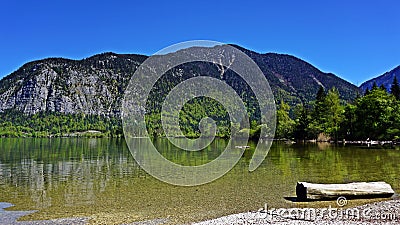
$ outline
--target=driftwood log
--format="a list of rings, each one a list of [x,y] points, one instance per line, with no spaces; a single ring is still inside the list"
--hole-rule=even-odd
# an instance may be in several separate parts
[[[390,185],[390,184],[383,182],[361,182],[342,184],[318,184],[303,182],[298,182],[296,188],[297,200],[301,201],[310,200],[315,200],[334,199],[343,196],[347,198],[366,198],[387,197],[391,197],[394,193],[394,191]]]

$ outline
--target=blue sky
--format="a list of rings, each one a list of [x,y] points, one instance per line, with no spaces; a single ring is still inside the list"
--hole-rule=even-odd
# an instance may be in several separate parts
[[[167,46],[183,41],[203,39],[236,44],[261,53],[274,52],[292,54],[309,62],[325,72],[332,72],[356,85],[400,65],[400,2],[395,0],[369,1],[255,1],[150,1],[80,1],[72,0],[14,1],[8,0],[0,2],[0,77],[7,75],[29,61],[49,57],[65,57],[75,59],[85,58],[94,54],[109,51],[120,53],[137,53],[150,55]]]

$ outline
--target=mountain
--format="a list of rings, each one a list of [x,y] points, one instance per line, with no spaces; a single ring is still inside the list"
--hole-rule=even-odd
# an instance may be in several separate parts
[[[374,83],[375,81],[378,87],[379,86],[384,85],[388,91],[389,90],[390,90],[394,77],[396,77],[398,81],[399,79],[400,81],[400,66],[397,66],[397,67],[388,72],[385,73],[377,77],[367,81],[361,84],[360,88],[363,92],[367,89],[371,89]]]
[[[347,101],[354,99],[359,91],[359,89],[354,85],[346,81],[331,73],[324,73],[312,65],[296,57],[289,55],[272,53],[260,54],[243,48],[239,46],[235,46],[248,55],[255,61],[265,75],[270,84],[272,90],[277,101],[283,99],[288,102],[294,104],[302,102],[308,102],[314,100],[319,87],[322,86],[327,90],[336,87],[339,91],[341,98]]]
[[[9,111],[17,111],[30,115],[42,112],[58,112],[66,114],[73,114],[100,115],[108,117],[120,116],[120,107],[126,85],[137,68],[147,57],[143,55],[129,54],[104,53],[80,60],[73,60],[61,58],[50,58],[27,63],[16,71],[5,77],[0,82],[0,112]],[[357,87],[331,73],[324,73],[305,61],[290,55],[271,53],[261,54],[246,49],[239,46],[235,46],[248,55],[256,62],[267,78],[277,101],[283,99],[292,105],[302,102],[308,102],[314,99],[319,86],[329,89],[335,86],[344,100],[353,100],[359,91]],[[172,75],[165,78],[167,83],[178,83],[185,77],[196,76],[211,71],[217,72],[216,66],[208,63],[202,66],[190,65],[180,66],[186,76],[177,75],[181,70],[175,69],[171,70]],[[165,88],[158,91],[165,92]]]
[[[118,115],[119,113],[124,88],[136,69],[147,57],[140,55],[128,55],[109,53],[104,53],[81,60],[72,60],[60,58],[51,58],[30,62],[22,66],[21,68],[7,76],[0,81],[0,111],[4,111],[10,109],[20,111],[26,114],[34,114],[40,112],[58,112],[70,114],[79,113],[98,115]]]

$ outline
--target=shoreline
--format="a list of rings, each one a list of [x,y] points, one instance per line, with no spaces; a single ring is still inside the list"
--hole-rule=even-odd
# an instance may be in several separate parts
[[[299,224],[310,225],[314,224],[318,225],[333,224],[352,224],[356,225],[361,224],[400,224],[400,199],[391,199],[389,200],[366,204],[354,207],[320,208],[294,208],[266,209],[261,209],[257,211],[252,211],[243,213],[233,214],[214,219],[193,223],[193,225],[214,225],[237,224],[252,224],[256,225],[267,224],[275,224],[282,225],[286,224],[293,225]]]
[[[252,224],[256,225],[267,224],[275,224],[282,225],[286,224],[293,225],[299,224],[310,225],[315,224],[319,225],[330,224],[400,224],[400,199],[392,199],[388,200],[366,204],[354,207],[343,207],[321,208],[281,208],[277,209],[271,208],[229,215],[204,221],[189,223],[195,225],[214,225],[237,224]],[[28,225],[35,224],[39,225],[44,224],[92,224],[97,222],[90,219],[96,219],[92,216],[76,218],[62,218],[46,220],[19,221],[18,218],[25,215],[35,212],[36,211],[20,211],[4,210],[13,204],[1,202],[0,205],[0,224],[15,224]],[[159,219],[161,218],[143,221],[129,222],[121,223],[126,225],[153,224],[168,224],[173,221],[166,219]],[[102,221],[102,223],[107,224],[107,221]],[[312,213],[315,209],[316,215]]]

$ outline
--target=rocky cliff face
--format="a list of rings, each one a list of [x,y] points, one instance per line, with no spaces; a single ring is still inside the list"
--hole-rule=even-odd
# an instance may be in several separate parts
[[[146,57],[138,55],[119,55],[111,53],[105,53],[83,60],[77,61],[55,58],[31,62],[25,65],[15,72],[4,78],[0,83],[0,111],[4,111],[8,109],[12,109],[21,111],[27,114],[34,114],[43,111],[70,113],[79,113],[110,116],[115,116],[120,114],[120,106],[123,95],[123,91],[134,71]]]
[[[58,58],[52,58],[35,61],[26,64],[0,81],[0,112],[11,110],[17,110],[27,114],[34,114],[40,112],[78,113],[109,116],[119,116],[121,103],[126,85],[136,69],[147,57],[143,55],[104,53],[81,60],[73,60]],[[338,88],[342,98],[346,100],[353,99],[360,89],[332,74],[323,73],[311,65],[293,56],[272,53],[266,54],[261,54],[236,46],[250,56],[259,66],[266,76],[277,100],[283,99],[293,105],[300,102],[305,102],[313,100],[319,87],[322,86],[328,89],[334,86]],[[215,66],[211,68],[211,64],[200,69],[207,72],[215,70]],[[190,66],[183,66],[185,75],[193,72]],[[180,74],[166,79],[183,79]],[[171,84],[175,83],[179,80],[169,80]],[[183,73],[179,69],[176,73]]]

